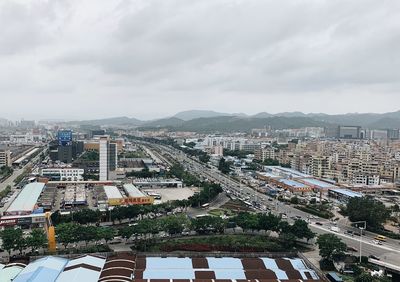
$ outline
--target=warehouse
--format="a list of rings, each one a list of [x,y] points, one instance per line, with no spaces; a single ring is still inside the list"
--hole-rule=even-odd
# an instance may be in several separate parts
[[[342,202],[346,202],[350,200],[352,198],[361,198],[363,195],[361,193],[350,191],[352,190],[344,189],[329,189],[328,192],[328,196]]]
[[[304,178],[300,180],[298,180],[305,184],[309,186],[314,190],[325,190],[331,189],[338,188],[338,186],[336,186],[328,182],[327,182],[312,178]]]
[[[145,194],[132,184],[124,184],[123,186],[124,190],[128,197],[129,198],[124,199],[124,204],[130,205],[133,204],[153,204],[154,200],[154,198],[149,196]]]
[[[33,182],[35,183],[30,183],[25,186],[15,199],[10,206],[4,213],[4,215],[28,215],[32,213],[37,207],[37,202],[42,192],[45,187],[45,183]]]
[[[103,186],[103,188],[107,198],[108,205],[112,206],[121,205],[121,204],[123,200],[123,196],[119,190],[116,186]]]

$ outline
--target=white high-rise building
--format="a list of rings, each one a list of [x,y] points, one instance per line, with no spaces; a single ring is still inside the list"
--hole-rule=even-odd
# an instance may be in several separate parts
[[[109,136],[101,136],[99,140],[99,180],[102,181],[110,180],[110,176],[109,172],[111,171],[115,171],[117,167],[117,155],[118,151],[117,149],[117,145],[115,141],[110,141],[110,140]]]
[[[99,142],[99,179],[100,181],[104,181],[108,180],[109,164],[109,152],[108,154],[109,148],[109,137],[107,136],[101,136]]]

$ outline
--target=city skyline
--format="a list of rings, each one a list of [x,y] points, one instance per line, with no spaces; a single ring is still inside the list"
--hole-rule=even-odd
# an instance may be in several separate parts
[[[376,1],[355,1],[344,3],[303,1],[299,2],[253,1],[220,1],[195,2],[179,1],[87,1],[83,4],[79,1],[3,1],[0,5],[0,24],[6,28],[0,31],[0,87],[2,110],[1,117],[11,119],[87,119],[103,117],[126,116],[149,120],[169,116],[177,112],[190,109],[212,110],[231,113],[284,112],[294,111],[335,113],[360,112],[388,112],[400,109],[397,97],[399,92],[398,55],[400,31],[395,11],[400,7],[399,3],[383,3]]]

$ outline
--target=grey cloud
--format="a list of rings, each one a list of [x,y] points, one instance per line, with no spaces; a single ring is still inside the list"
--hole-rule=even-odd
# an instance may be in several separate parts
[[[400,108],[400,104],[388,103],[378,97],[390,97],[399,91],[399,74],[400,23],[398,16],[400,2],[371,0],[339,1],[283,1],[261,0],[233,1],[220,0],[198,1],[174,0],[77,1],[9,1],[0,4],[0,25],[8,27],[0,30],[0,91],[18,96],[52,93],[53,98],[69,96],[86,103],[88,95],[102,97],[111,95],[129,103],[142,104],[131,111],[125,106],[126,115],[147,114],[146,107],[157,113],[198,107],[237,112],[269,111],[274,112],[291,110],[318,111],[325,97],[352,97],[352,104],[364,96],[363,106],[374,112],[376,101],[382,100],[379,110]],[[333,103],[330,112],[344,112],[347,108],[341,103]],[[288,97],[296,97],[306,102],[287,105]],[[273,109],[269,110],[262,105],[266,100]],[[160,105],[151,104],[158,99],[164,100]],[[258,99],[259,103],[249,104],[251,100]],[[112,106],[120,107],[116,101]],[[16,77],[23,78],[23,84]],[[41,102],[50,105],[52,101]],[[222,103],[228,99],[229,105]],[[8,102],[11,106],[17,103]]]

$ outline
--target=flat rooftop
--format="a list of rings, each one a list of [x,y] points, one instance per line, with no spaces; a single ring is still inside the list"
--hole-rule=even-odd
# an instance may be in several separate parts
[[[303,182],[312,186],[317,186],[321,188],[336,188],[338,187],[330,183],[321,181],[313,178],[303,178],[302,181]]]
[[[289,186],[297,188],[304,188],[308,187],[308,186],[304,184],[293,180],[285,179],[281,179],[278,181]]]
[[[341,194],[352,198],[356,197],[360,197],[364,196],[360,193],[356,192],[346,189],[342,189],[336,188],[338,189],[329,189],[329,190],[339,194]]]
[[[26,185],[18,195],[16,199],[15,199],[7,210],[6,212],[7,214],[11,213],[26,212],[31,212],[33,211],[41,193],[46,185],[44,183],[34,182],[35,183],[30,183]]]
[[[103,186],[105,192],[108,199],[122,199],[123,197],[121,193],[117,187],[115,186]]]
[[[146,195],[135,186],[132,184],[124,184],[123,187],[125,191],[128,195],[130,197],[145,197],[148,195]]]

